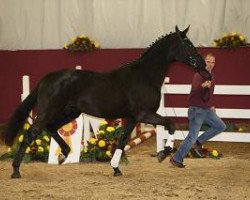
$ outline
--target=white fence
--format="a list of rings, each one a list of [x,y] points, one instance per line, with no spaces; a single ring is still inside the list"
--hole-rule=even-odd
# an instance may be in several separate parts
[[[162,89],[162,95],[159,109],[157,113],[163,116],[174,117],[187,117],[188,108],[180,107],[164,107],[165,103],[164,94],[172,94],[170,95],[178,94],[189,94],[192,85],[182,84],[168,84],[168,80],[163,83]],[[215,85],[214,95],[250,95],[250,85]],[[237,142],[250,142],[250,133],[234,132],[223,132],[210,140],[211,141]],[[250,119],[250,109],[234,109],[216,108],[216,112],[221,118],[238,119]],[[157,138],[157,152],[163,150],[165,145],[165,141],[169,136],[168,131],[162,126],[156,126]],[[176,130],[174,138],[178,140],[183,140],[187,136],[188,132],[187,130]],[[202,132],[198,133],[201,134]]]

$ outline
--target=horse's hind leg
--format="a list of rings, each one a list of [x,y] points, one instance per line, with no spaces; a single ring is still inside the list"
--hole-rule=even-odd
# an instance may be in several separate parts
[[[57,129],[54,129],[49,131],[50,132],[52,137],[53,137],[60,147],[61,149],[61,153],[63,154],[59,154],[58,157],[58,164],[62,164],[66,159],[67,158],[70,151],[70,147],[67,144],[60,136],[57,131]],[[60,125],[59,129],[61,127]]]
[[[133,130],[136,124],[136,121],[132,119],[128,119],[127,122],[127,123],[124,128],[123,134],[121,136],[118,141],[118,145],[112,158],[111,163],[112,168],[113,166],[114,172],[114,176],[121,176],[122,174],[120,170],[119,169],[119,162],[123,151],[126,145],[127,144],[130,137],[131,133]]]
[[[19,169],[20,169],[20,166],[25,153],[26,149],[36,137],[41,131],[43,129],[39,128],[39,127],[37,123],[34,123],[28,131],[24,134],[24,138],[20,146],[16,155],[15,156],[12,164],[13,168],[13,172],[11,176],[11,178],[19,178],[21,177]]]
[[[47,129],[48,131],[58,144],[60,146],[62,154],[61,153],[58,157],[58,163],[61,164],[65,161],[70,151],[70,147],[67,144],[58,133],[57,130],[63,126],[64,125],[70,122],[74,119],[78,117],[81,113],[79,110],[73,108],[67,107],[66,107],[60,117],[53,123],[49,125],[48,125]]]

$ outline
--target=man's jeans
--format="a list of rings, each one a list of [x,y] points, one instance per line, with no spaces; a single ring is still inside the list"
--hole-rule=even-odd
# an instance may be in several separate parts
[[[226,129],[226,125],[225,124],[216,114],[216,113],[209,108],[205,109],[197,107],[189,107],[188,111],[189,127],[189,133],[178,149],[174,156],[174,160],[180,163],[182,163],[184,159],[192,147],[192,146],[197,140],[202,144],[215,136]],[[198,137],[199,132],[204,121],[205,122],[211,127],[208,130]]]

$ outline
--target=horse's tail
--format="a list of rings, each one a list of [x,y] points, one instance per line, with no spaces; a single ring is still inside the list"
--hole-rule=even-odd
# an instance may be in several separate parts
[[[5,142],[5,144],[9,146],[13,145],[15,137],[16,137],[20,129],[22,128],[25,121],[28,117],[30,112],[34,106],[35,106],[37,101],[38,87],[36,87],[24,100],[17,108],[11,117],[4,131],[3,130],[2,138]]]

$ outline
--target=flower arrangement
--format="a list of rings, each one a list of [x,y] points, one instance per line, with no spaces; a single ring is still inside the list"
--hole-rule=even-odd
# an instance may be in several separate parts
[[[88,147],[83,147],[81,153],[80,158],[80,162],[85,162],[106,161],[110,161],[115,150],[117,146],[118,139],[122,133],[122,128],[119,124],[119,121],[115,121],[112,126],[106,121],[102,121],[100,124],[97,136],[97,138],[92,137],[88,142]],[[23,158],[23,162],[27,163],[33,161],[37,161],[46,162],[48,161],[50,145],[50,136],[44,131],[40,134],[39,134],[36,140],[32,142],[32,144],[26,148],[24,157]],[[30,123],[25,123],[23,129],[23,133],[20,133],[17,141],[12,148],[8,148],[6,153],[0,154],[0,160],[2,160],[10,158],[14,158],[20,146],[24,139],[24,135],[30,127]],[[124,152],[122,155],[121,161],[127,162],[127,159]]]
[[[27,163],[31,161],[38,161],[47,162],[48,160],[49,151],[50,143],[50,136],[44,131],[40,134],[39,134],[35,141],[32,142],[31,145],[26,148],[24,157],[23,158],[23,162]],[[14,158],[15,154],[16,155],[19,148],[24,139],[24,135],[30,127],[30,125],[29,123],[25,123],[23,129],[23,133],[20,133],[20,135],[17,141],[12,148],[8,148],[6,153],[2,154],[0,157],[1,160],[9,158]]]
[[[69,44],[65,43],[64,48],[65,49],[74,52],[82,52],[86,53],[92,50],[99,49],[100,49],[100,47],[99,43],[95,41],[87,36],[83,34],[81,35],[71,39],[71,43]]]
[[[246,40],[244,36],[242,34],[238,34],[235,32],[234,32],[230,34],[225,34],[219,39],[215,39],[213,43],[213,44],[215,47],[226,48],[234,48],[243,46],[247,46]]]
[[[102,121],[100,124],[98,132],[97,137],[92,137],[88,142],[88,146],[84,147],[83,148],[81,152],[80,159],[81,162],[86,162],[105,161],[110,161],[112,157],[117,146],[118,138],[121,136],[122,132],[122,127],[119,126],[119,121],[116,121],[112,127],[107,121]],[[122,155],[121,161],[123,161],[127,162],[127,159],[124,152]]]

